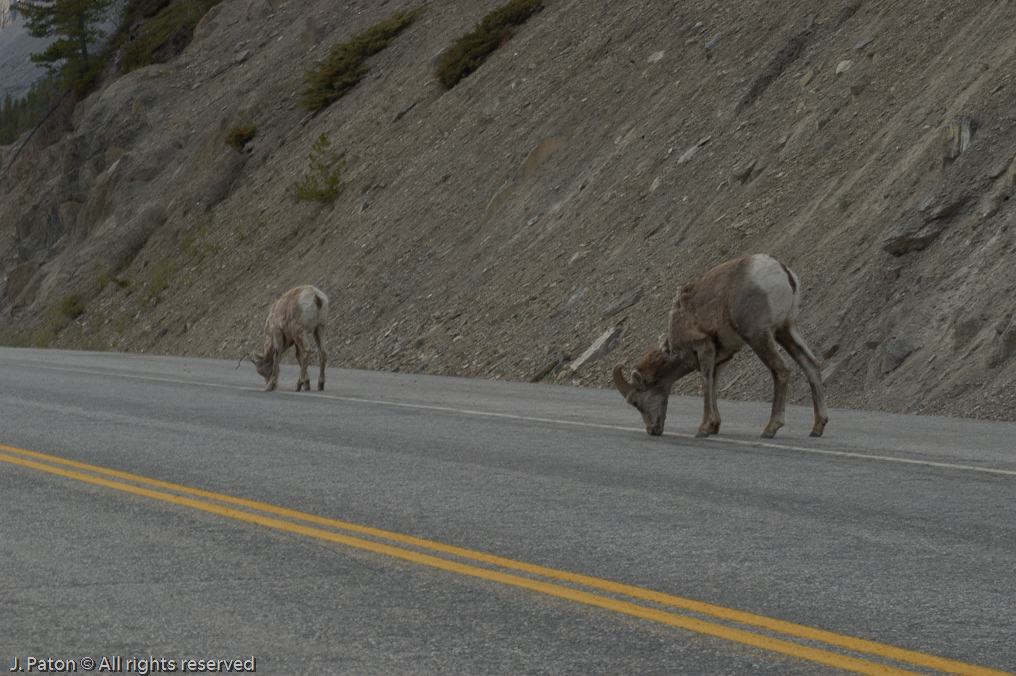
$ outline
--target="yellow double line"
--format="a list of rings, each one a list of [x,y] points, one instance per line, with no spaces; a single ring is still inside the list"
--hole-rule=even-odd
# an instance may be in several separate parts
[[[0,444],[1,461],[162,501],[173,503],[255,524],[312,537],[456,573],[521,588],[593,606],[849,671],[874,676],[925,676],[940,673],[968,676],[1015,676],[1008,673],[873,642],[597,578],[531,564],[401,534],[336,520],[251,500],[233,497]],[[919,672],[907,670],[914,667],[932,670]]]

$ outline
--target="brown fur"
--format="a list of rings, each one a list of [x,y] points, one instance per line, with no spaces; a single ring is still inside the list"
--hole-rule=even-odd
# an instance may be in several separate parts
[[[273,304],[266,320],[264,346],[260,353],[251,353],[247,356],[255,365],[256,369],[266,380],[266,390],[273,390],[277,387],[281,357],[291,347],[295,346],[300,369],[296,390],[311,389],[308,369],[310,354],[309,336],[313,336],[320,358],[319,390],[324,390],[327,355],[324,348],[324,331],[328,313],[328,299],[321,291],[311,286],[301,286],[289,290]],[[313,313],[306,317],[300,302],[301,295],[308,292],[313,293]]]
[[[771,276],[765,280],[769,290],[758,285],[752,277],[753,264],[773,262],[759,257],[749,256],[722,264],[679,290],[670,314],[667,338],[662,346],[653,348],[637,363],[630,383],[624,378],[620,364],[614,369],[614,383],[629,403],[639,410],[650,434],[662,434],[670,389],[675,381],[693,371],[699,371],[703,388],[704,411],[698,437],[718,433],[721,421],[717,407],[717,382],[722,368],[747,343],[772,373],[774,384],[773,408],[770,420],[763,432],[763,437],[772,437],[784,423],[789,370],[775,345],[779,343],[804,370],[812,390],[815,414],[812,436],[821,436],[828,421],[818,362],[798,333],[794,321],[799,287],[792,272],[781,263],[792,300],[788,308],[771,308],[770,301],[775,298],[786,302],[788,289],[774,288],[782,282]]]

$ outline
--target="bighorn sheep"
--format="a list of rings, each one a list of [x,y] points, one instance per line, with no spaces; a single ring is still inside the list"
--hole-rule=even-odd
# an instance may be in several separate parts
[[[328,316],[329,302],[324,293],[312,286],[299,286],[288,291],[274,303],[269,312],[265,326],[266,339],[261,353],[252,352],[239,360],[248,359],[253,362],[258,373],[267,380],[266,390],[275,390],[278,381],[280,360],[284,352],[294,345],[301,370],[295,391],[310,390],[310,379],[308,373],[310,354],[309,336],[313,335],[320,358],[320,374],[317,389],[324,390],[327,355],[324,348],[324,331]]]
[[[717,406],[717,380],[722,367],[747,343],[771,372],[774,380],[774,393],[771,417],[761,436],[771,439],[784,424],[789,374],[789,369],[775,346],[778,342],[802,368],[810,384],[814,406],[814,423],[810,436],[821,436],[829,419],[825,404],[819,363],[800,335],[794,323],[798,310],[799,280],[791,270],[770,255],[755,254],[722,264],[679,290],[669,317],[668,333],[661,346],[650,349],[631,372],[631,383],[624,377],[622,364],[613,369],[614,384],[628,402],[639,410],[649,435],[662,435],[671,386],[678,380],[692,371],[700,371],[704,403],[704,415],[696,436],[703,437],[718,433],[721,421]]]

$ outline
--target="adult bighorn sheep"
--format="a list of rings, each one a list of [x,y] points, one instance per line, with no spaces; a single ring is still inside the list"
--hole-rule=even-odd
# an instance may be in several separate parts
[[[814,406],[814,423],[810,436],[821,436],[829,419],[825,404],[819,363],[795,327],[799,296],[799,280],[793,272],[774,257],[757,254],[724,263],[679,289],[671,310],[667,335],[660,346],[650,349],[632,370],[630,383],[625,377],[620,363],[613,370],[613,382],[628,403],[639,409],[649,435],[662,435],[671,386],[678,380],[692,371],[700,371],[704,403],[704,414],[696,436],[703,437],[718,433],[721,421],[717,406],[717,380],[724,365],[747,343],[771,372],[774,380],[774,393],[771,417],[761,436],[771,439],[784,424],[789,375],[789,368],[775,346],[778,342],[802,368],[810,384]]]
[[[329,302],[324,293],[312,286],[299,286],[288,291],[275,302],[269,312],[265,327],[265,345],[260,353],[251,352],[240,360],[248,359],[253,362],[258,373],[267,380],[266,390],[273,390],[277,387],[281,357],[290,346],[295,346],[300,369],[296,390],[310,389],[310,379],[308,373],[310,354],[309,335],[314,337],[320,359],[320,374],[317,389],[324,390],[327,355],[324,348],[324,331],[328,316]]]

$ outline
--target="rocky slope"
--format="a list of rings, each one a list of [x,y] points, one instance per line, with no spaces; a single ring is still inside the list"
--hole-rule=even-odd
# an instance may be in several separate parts
[[[47,149],[21,157],[0,198],[0,265],[6,274],[0,331],[10,341],[235,358],[259,344],[266,309],[287,287],[310,282],[328,292],[334,308],[329,350],[336,366],[607,386],[614,361],[632,362],[661,336],[675,289],[721,261],[752,252],[772,252],[798,272],[804,286],[801,331],[821,357],[831,406],[1016,419],[1016,325],[1013,318],[1016,156],[1016,5],[1005,0],[895,2],[552,0],[479,70],[447,92],[434,79],[434,57],[500,3],[433,0],[422,18],[370,61],[370,75],[348,95],[315,116],[298,106],[303,73],[333,45],[416,3],[226,0],[201,21],[193,41],[176,61],[113,78],[76,107],[72,131]],[[323,132],[343,155],[342,192],[330,206],[297,201],[293,185],[308,169],[308,153]],[[724,374],[723,397],[767,399],[772,382],[755,357],[743,353]],[[613,352],[576,370],[573,361],[598,338],[616,326]],[[222,143],[232,126],[254,123],[258,133],[241,154]],[[793,397],[807,401],[807,384],[797,371]],[[678,391],[695,394],[698,384],[687,378]]]

